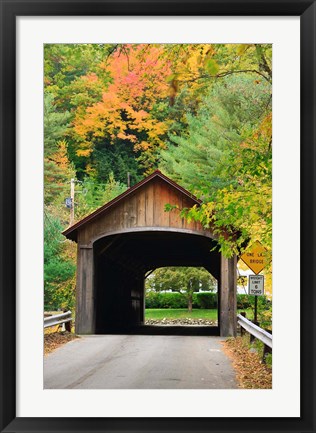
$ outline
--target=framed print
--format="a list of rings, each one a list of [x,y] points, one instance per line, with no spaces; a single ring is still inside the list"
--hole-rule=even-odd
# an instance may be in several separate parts
[[[38,2],[1,0],[1,336],[1,432],[43,431],[158,432],[178,431],[241,432],[314,432],[315,368],[314,220],[315,168],[315,1],[248,1],[163,2],[57,1]],[[122,386],[101,386],[102,378],[89,380],[102,363],[87,357],[82,381],[76,378],[76,341],[66,345],[72,371],[51,355],[53,375],[48,376],[48,362],[43,362],[43,313],[76,305],[76,333],[99,338],[123,310],[120,325],[144,314],[144,277],[139,290],[134,288],[121,305],[117,293],[130,282],[139,287],[139,275],[147,275],[154,292],[159,266],[204,266],[218,280],[217,331],[222,338],[235,336],[237,301],[225,292],[225,281],[235,281],[236,259],[218,254],[213,262],[218,264],[209,270],[203,255],[226,229],[221,252],[226,248],[232,223],[240,213],[240,225],[246,234],[238,247],[243,248],[250,238],[261,240],[269,229],[258,226],[250,232],[245,219],[270,212],[272,179],[273,214],[264,220],[273,228],[273,384],[262,389],[215,385],[226,375],[222,371],[214,375],[214,388],[205,386],[202,358],[186,370],[187,381],[196,374],[200,385],[179,386],[175,368],[168,378],[170,386],[127,386],[121,369],[115,373]],[[199,205],[208,192],[205,188],[190,190],[190,178],[202,169],[199,150],[212,156],[208,161],[233,161],[223,146],[240,140],[240,164],[250,164],[258,184],[250,196],[235,196],[251,175],[236,178],[228,187],[216,173],[229,210],[229,200],[240,205],[230,218],[216,220],[218,229],[211,241],[200,240],[199,221],[205,222],[205,215],[180,227],[172,212],[180,206]],[[47,279],[49,271],[57,279],[65,275],[76,290],[77,301],[69,290],[60,292],[57,304],[53,287]],[[179,169],[172,172],[161,142],[174,134],[174,161],[180,160]],[[104,311],[94,299],[105,300],[101,286],[108,277],[116,304]],[[158,189],[164,201],[160,226],[155,219],[147,225],[146,206],[158,210]],[[43,267],[48,252],[54,258],[70,239],[72,244],[52,270]],[[269,134],[274,137],[263,154],[250,157],[252,139],[265,143]],[[205,75],[227,80],[207,94],[200,81]],[[146,354],[149,348],[138,348],[135,342],[129,348],[128,370],[139,352]],[[149,233],[128,218],[131,207],[140,207],[138,218]],[[118,367],[120,354],[106,344],[103,348]],[[218,147],[203,147],[203,131],[207,131]],[[147,357],[142,371],[151,371],[152,379],[163,359],[150,369]],[[237,127],[222,131],[230,112]],[[78,243],[77,281],[70,264],[77,252]],[[236,112],[237,106],[250,108],[252,123],[243,116],[243,108]],[[102,216],[110,234],[106,240],[99,223]],[[259,244],[255,259],[260,261],[266,250]],[[57,59],[62,55],[72,60],[63,68]],[[52,204],[64,194],[58,215]],[[57,134],[62,138],[49,149],[49,140]],[[64,176],[67,187],[59,191],[59,176]],[[133,164],[126,164],[131,152],[138,152]],[[105,186],[104,192],[91,184],[96,179]],[[264,293],[269,293],[269,277],[264,277]],[[221,350],[207,348],[210,359]],[[187,297],[189,311],[197,295]],[[252,52],[258,60],[258,70],[252,65]],[[231,69],[221,71],[223,57]],[[80,70],[80,79],[73,80],[73,70]],[[200,76],[186,75],[188,66]],[[150,201],[150,185],[158,184]],[[192,252],[180,257],[179,247]],[[123,327],[110,330],[121,337]],[[141,59],[142,72],[133,67]],[[243,64],[240,59],[246,51],[249,57]],[[178,355],[179,367],[186,360]],[[202,291],[202,276],[196,292]],[[165,242],[160,241],[171,226]],[[67,220],[61,227],[57,218]],[[251,208],[253,197],[258,209]]]

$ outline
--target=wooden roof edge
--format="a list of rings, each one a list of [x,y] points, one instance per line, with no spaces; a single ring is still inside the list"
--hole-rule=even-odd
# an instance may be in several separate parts
[[[69,239],[76,241],[77,239],[77,229],[83,225],[89,222],[121,200],[123,199],[153,179],[157,177],[161,178],[173,187],[179,191],[187,196],[198,204],[201,204],[201,200],[200,200],[195,196],[184,188],[179,185],[168,177],[163,174],[160,170],[155,170],[153,173],[131,187],[110,201],[100,207],[79,221],[62,232],[63,235]]]

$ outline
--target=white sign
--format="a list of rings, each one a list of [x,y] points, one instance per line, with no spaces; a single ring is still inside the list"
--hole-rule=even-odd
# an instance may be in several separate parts
[[[248,291],[249,295],[261,296],[264,295],[264,276],[262,275],[249,275],[249,280]]]

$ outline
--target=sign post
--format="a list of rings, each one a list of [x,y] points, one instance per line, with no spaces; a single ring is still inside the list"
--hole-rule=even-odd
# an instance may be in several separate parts
[[[248,291],[249,295],[254,295],[255,297],[255,303],[254,308],[255,306],[254,315],[254,323],[257,323],[258,296],[262,296],[264,293],[264,276],[262,275],[249,275]]]

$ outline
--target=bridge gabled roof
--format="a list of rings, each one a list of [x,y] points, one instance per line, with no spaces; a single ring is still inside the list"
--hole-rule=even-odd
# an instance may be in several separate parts
[[[137,183],[127,190],[102,206],[96,210],[62,232],[63,235],[72,240],[76,241],[77,237],[78,229],[82,228],[85,225],[92,222],[96,218],[114,206],[122,200],[126,198],[132,194],[137,190],[141,189],[142,187],[155,179],[159,178],[175,189],[177,190],[197,204],[201,204],[201,201],[191,193],[169,178],[162,173],[158,169],[141,181]]]

